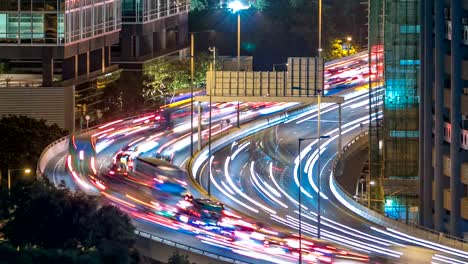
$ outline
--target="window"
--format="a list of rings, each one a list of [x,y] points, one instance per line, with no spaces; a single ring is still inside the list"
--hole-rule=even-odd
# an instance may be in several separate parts
[[[413,34],[420,33],[420,25],[401,25],[400,28],[400,33],[403,34]]]

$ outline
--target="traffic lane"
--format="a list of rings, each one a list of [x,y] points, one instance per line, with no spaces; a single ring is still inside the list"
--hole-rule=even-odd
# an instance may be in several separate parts
[[[169,237],[170,240],[184,245],[197,245],[196,248],[213,253],[253,263],[252,260],[240,254],[236,254],[233,250],[239,249],[238,245],[222,244],[206,235],[184,229],[176,224],[173,225],[165,222],[177,223],[169,218],[164,218],[162,225],[150,222],[139,218],[143,218],[152,210],[144,209],[146,210],[139,209],[140,205],[131,210],[121,209],[125,211],[131,216],[135,223],[144,223],[146,228],[142,229],[139,224],[137,228],[160,237]],[[118,198],[123,199],[127,197],[136,200],[142,201],[148,203],[153,200],[153,189],[149,187],[136,184],[135,185],[125,184],[125,179],[114,181],[111,177],[106,182],[107,192],[116,194]],[[272,263],[268,261],[256,261],[254,263]],[[120,207],[122,207],[120,203],[109,202]],[[260,255],[264,253],[253,251],[253,254]],[[284,258],[283,261],[288,261],[288,258]],[[246,252],[248,249],[243,247]],[[167,225],[167,227],[161,226],[163,225]],[[277,258],[281,259],[284,257],[279,257]],[[132,211],[137,209],[137,212]]]
[[[274,263],[274,262],[262,260],[262,259],[248,257],[244,255],[238,254],[232,251],[232,249],[215,246],[208,244],[210,242],[201,242],[197,237],[192,234],[188,234],[183,232],[174,232],[174,230],[153,224],[147,222],[143,220],[133,220],[133,223],[137,229],[164,238],[169,238],[169,241],[175,242],[185,246],[193,247],[193,249],[196,249],[219,255],[227,257],[248,263],[269,264]]]
[[[293,212],[295,205],[289,202],[289,209],[282,210],[272,214],[271,215],[264,212],[262,212],[261,205],[256,206],[249,204],[251,206],[257,208],[259,212],[254,214],[249,214],[258,221],[264,224],[290,232],[297,233],[297,223],[293,222],[298,219]],[[239,179],[243,183],[236,187],[256,201],[261,202],[263,206],[268,206],[268,203],[264,201],[264,197],[260,196],[258,191],[252,187],[254,183],[249,182],[250,178],[247,174]],[[247,214],[249,213],[244,206],[233,203],[234,199],[228,197],[225,195],[223,196],[229,199],[226,199],[222,197],[220,199],[225,202],[229,202],[230,206],[235,207],[237,210]],[[304,233],[309,236],[315,236],[315,231],[309,231],[315,229],[315,224],[311,223],[306,219],[304,219],[303,224],[305,225],[309,224],[309,228],[304,227]],[[235,197],[236,200],[241,200],[242,203],[249,203],[245,197],[239,197],[240,194]],[[336,231],[332,228],[325,227],[324,230],[329,230],[333,233],[332,236],[337,232],[339,236],[341,231]],[[218,175],[217,179],[212,182],[217,182],[217,186],[222,180],[222,175]],[[357,251],[360,248],[354,248],[349,245],[343,245],[346,247],[350,247]],[[270,206],[270,208],[277,210],[279,206],[275,207]],[[224,157],[218,157],[218,159],[228,158],[225,154]],[[235,188],[231,183],[229,188]],[[232,170],[239,170],[237,167]],[[234,182],[238,180],[230,179]],[[248,161],[250,157],[246,156]],[[242,158],[238,158],[237,160],[242,160]],[[363,247],[361,245],[361,253]],[[278,218],[282,221],[277,221]],[[244,169],[240,170],[244,172]],[[225,181],[229,181],[227,178]],[[228,190],[228,187],[224,188]]]
[[[63,184],[69,189],[73,191],[78,190],[78,186],[75,183],[71,178],[67,169],[66,168],[66,159],[69,151],[64,151],[56,154],[46,165],[44,171],[47,172],[53,172],[51,173],[44,173],[48,180],[56,186]]]
[[[418,244],[416,240],[409,240],[400,235],[390,234],[380,232],[375,229],[386,230],[386,228],[375,224],[358,216],[351,210],[345,207],[338,201],[336,199],[331,191],[329,184],[329,179],[334,159],[336,155],[336,140],[326,147],[325,151],[321,155],[322,164],[321,177],[322,190],[330,199],[322,199],[322,207],[321,213],[329,217],[334,216],[335,219],[341,223],[345,223],[349,227],[364,231],[366,234],[370,234],[374,236],[383,238],[392,241],[396,244],[401,244],[416,245]],[[351,140],[362,131],[360,127],[355,127],[351,132],[346,134],[344,137],[345,143]],[[452,253],[448,253],[439,247],[434,248],[441,254],[459,259],[467,260],[468,257],[464,258],[463,257],[459,258],[461,255],[453,251]],[[318,177],[316,173],[313,173],[314,182],[317,182]],[[424,247],[432,248],[426,244]],[[292,187],[297,189],[297,185]],[[306,187],[310,189],[310,185]]]

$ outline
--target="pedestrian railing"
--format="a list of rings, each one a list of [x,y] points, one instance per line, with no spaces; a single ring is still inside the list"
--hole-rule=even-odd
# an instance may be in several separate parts
[[[202,249],[187,245],[167,239],[147,232],[140,230],[136,229],[135,234],[152,240],[154,241],[184,250],[197,254],[206,256],[214,259],[223,261],[228,263],[245,264],[252,264],[252,262],[247,262],[224,256],[218,254]]]
[[[442,233],[417,225],[403,223],[387,217],[365,206],[354,199],[352,195],[342,188],[337,182],[335,177],[339,177],[341,174],[343,164],[342,163],[343,158],[341,159],[336,159],[333,165],[332,174],[330,178],[330,187],[338,200],[344,205],[362,217],[376,224],[389,228],[400,231],[413,236],[443,245],[462,250],[468,250],[468,241]],[[368,131],[360,134],[343,147],[341,153],[341,157],[347,157],[345,155],[348,151],[353,149],[354,144],[363,138],[368,136]]]

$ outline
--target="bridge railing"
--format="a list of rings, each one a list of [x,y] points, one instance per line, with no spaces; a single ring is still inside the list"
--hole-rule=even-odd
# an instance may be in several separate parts
[[[136,229],[135,232],[136,235],[150,239],[157,242],[161,243],[184,250],[192,252],[196,254],[202,255],[215,259],[229,263],[244,264],[252,264],[251,262],[247,262],[223,256],[212,252],[191,246],[187,245],[177,242],[152,234],[145,231],[140,230]]]
[[[466,251],[468,250],[468,241],[442,233],[417,225],[403,223],[387,217],[365,206],[354,199],[352,194],[349,193],[340,186],[336,180],[336,177],[341,174],[343,167],[343,159],[336,159],[333,165],[332,174],[330,178],[330,187],[338,200],[347,207],[351,209],[360,216],[376,224],[389,228],[420,238],[433,242],[436,242],[442,245]],[[365,131],[356,137],[343,147],[341,154],[342,157],[346,157],[347,152],[352,149],[357,142],[368,136],[368,131]]]

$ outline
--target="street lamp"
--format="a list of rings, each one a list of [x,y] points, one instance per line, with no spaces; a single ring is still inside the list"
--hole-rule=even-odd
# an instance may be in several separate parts
[[[209,51],[212,52],[213,56],[212,69],[212,83],[209,88],[210,89],[209,98],[209,121],[208,138],[209,136],[208,142],[209,154],[208,152],[209,162],[209,172],[208,187],[207,189],[209,197],[211,194],[211,178],[212,174],[211,167],[211,147],[212,125],[212,94],[213,90],[212,89],[216,84],[216,75],[215,77],[216,71],[216,47],[209,47]]]
[[[317,162],[318,172],[318,184],[317,207],[317,238],[321,239],[320,238],[320,196],[321,192],[320,175],[320,139],[331,138],[327,135],[325,136],[298,138],[299,165],[299,187],[298,185],[299,214],[299,263],[302,263],[302,197],[301,193],[302,181],[302,174],[303,168],[302,170],[301,145],[302,141],[309,140],[318,140],[318,158]]]
[[[191,42],[190,53],[191,73],[191,134],[190,139],[191,137],[191,141],[190,150],[191,156],[192,158],[194,153],[193,142],[193,138],[194,120],[193,122],[194,114],[194,64],[194,34],[199,33],[209,32],[213,34],[214,30],[206,30],[208,31],[190,32],[191,39],[190,37]],[[201,111],[197,114],[201,115]]]
[[[349,56],[349,53],[351,49],[351,45],[352,37],[348,36],[346,39],[346,45],[345,43],[346,51],[347,51],[346,56]]]
[[[11,172],[14,171],[23,171],[24,174],[28,174],[31,173],[31,169],[27,168],[25,169],[9,169],[7,170],[8,186],[7,184],[8,188],[8,195],[10,195],[11,183]]]
[[[231,9],[232,13],[237,14],[237,70],[238,84],[239,82],[240,60],[241,30],[241,22],[240,11],[243,10],[247,9],[250,7],[237,0],[232,2],[228,3],[228,8]],[[237,127],[240,127],[240,104],[238,100],[237,107]]]

